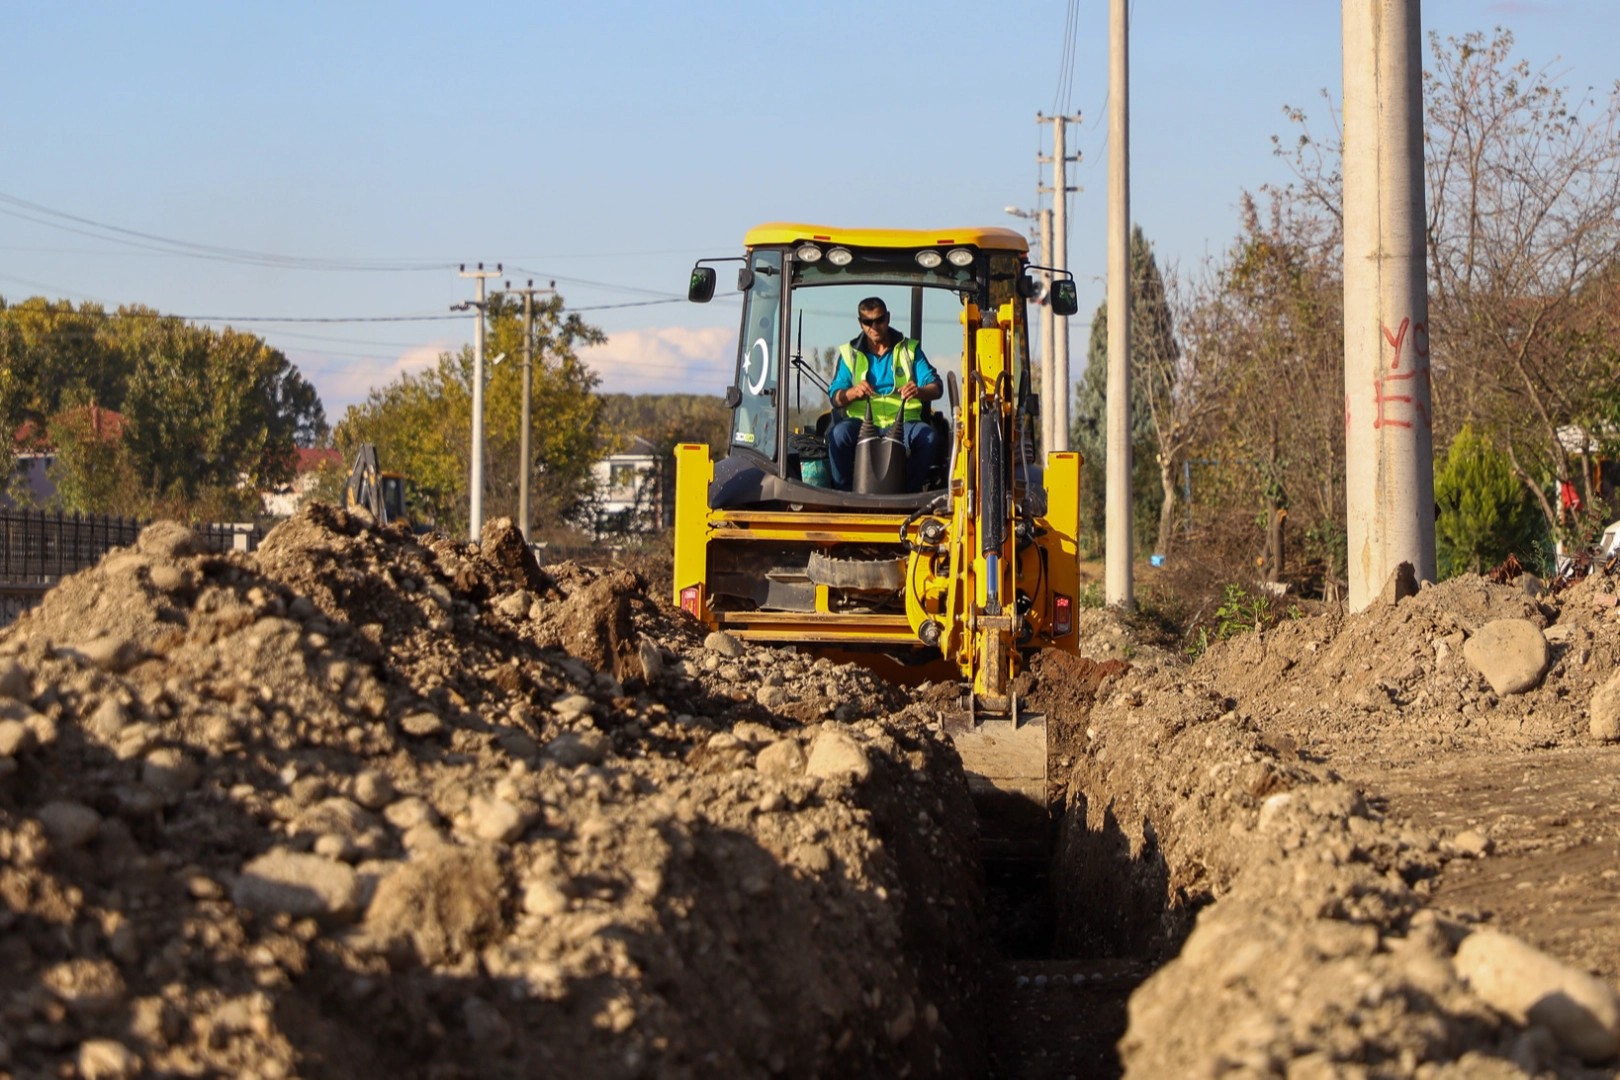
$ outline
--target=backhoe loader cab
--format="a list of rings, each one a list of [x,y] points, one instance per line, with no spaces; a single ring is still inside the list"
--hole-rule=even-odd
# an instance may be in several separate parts
[[[1015,406],[1027,405],[1028,348],[1023,297],[1034,291],[1034,279],[1026,276],[1027,246],[1022,236],[1005,229],[964,229],[941,234],[884,230],[842,230],[781,224],[756,227],[745,238],[747,250],[739,275],[743,312],[735,377],[727,392],[732,409],[731,452],[720,472],[725,487],[718,500],[727,505],[811,502],[853,508],[911,508],[945,486],[951,443],[949,420],[960,399],[966,323],[972,310],[973,329],[1004,319],[1010,352],[1002,375]],[[887,497],[831,492],[822,470],[804,467],[835,419],[826,390],[836,370],[838,346],[860,336],[856,306],[870,295],[884,299],[893,329],[919,342],[926,357],[947,382],[948,397],[930,408],[931,420],[945,437],[935,440],[941,456],[922,491]],[[715,270],[700,264],[693,273],[690,296],[701,302],[714,294]]]

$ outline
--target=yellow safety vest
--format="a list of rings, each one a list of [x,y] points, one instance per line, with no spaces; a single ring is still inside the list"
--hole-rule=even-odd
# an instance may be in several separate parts
[[[903,339],[891,348],[895,375],[893,392],[851,402],[846,408],[846,415],[859,419],[870,418],[876,426],[889,427],[901,413],[902,407],[899,390],[912,382],[914,357],[919,343],[912,339]],[[840,358],[851,371],[855,384],[864,380],[870,368],[870,356],[846,342],[839,347]],[[921,420],[924,402],[919,397],[903,402],[904,418],[908,421]]]

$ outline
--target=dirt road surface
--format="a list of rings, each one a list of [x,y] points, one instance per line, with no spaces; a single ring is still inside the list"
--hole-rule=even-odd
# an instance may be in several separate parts
[[[1615,1076],[1620,1045],[1617,788],[1620,644],[1614,581],[1595,576],[1553,598],[1527,578],[1502,585],[1465,577],[1359,613],[1327,612],[1217,644],[1195,662],[1155,647],[1109,613],[1085,612],[1083,658],[1042,657],[1023,687],[1052,729],[1053,858],[1039,867],[986,867],[962,768],[924,689],[902,692],[861,669],[703,633],[631,570],[535,565],[509,523],[493,523],[479,545],[421,539],[318,507],[277,528],[255,554],[209,555],[167,523],[60,586],[0,639],[0,1071],[23,1077],[246,1076],[1281,1076]]]

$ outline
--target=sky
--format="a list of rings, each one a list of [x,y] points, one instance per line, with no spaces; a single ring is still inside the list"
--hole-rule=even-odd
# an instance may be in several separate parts
[[[688,304],[683,289],[695,259],[739,255],[745,230],[766,220],[928,229],[972,225],[1026,226],[1005,209],[1049,206],[1051,127],[1036,114],[1081,116],[1068,127],[1070,256],[1082,303],[1071,325],[1072,353],[1083,358],[1091,314],[1106,296],[1108,0],[753,3],[602,0],[481,5],[333,0],[249,4],[169,0],[0,0],[0,297],[137,305],[263,336],[310,379],[333,423],[370,392],[473,341],[472,317],[449,310],[476,295],[460,265],[503,268],[489,285],[551,285],[609,340],[583,354],[607,392],[723,393],[735,363],[737,303]],[[1130,34],[1130,208],[1165,268],[1193,270],[1234,240],[1241,194],[1289,179],[1271,138],[1293,134],[1284,107],[1305,108],[1319,131],[1330,128],[1341,86],[1340,5],[1332,0],[1134,0]],[[1422,27],[1446,37],[1503,26],[1516,34],[1516,54],[1573,89],[1606,92],[1620,77],[1620,4],[1613,0],[1423,0]]]

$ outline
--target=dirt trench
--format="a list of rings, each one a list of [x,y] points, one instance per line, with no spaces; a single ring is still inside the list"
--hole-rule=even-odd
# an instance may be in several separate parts
[[[1617,666],[1620,643],[1600,582],[1561,603],[1478,581],[1429,591],[1364,619],[1326,616],[1211,650],[1196,666],[1150,649],[1108,616],[1087,612],[1088,661],[1042,665],[1028,691],[1054,718],[1055,857],[1040,867],[984,868],[960,762],[923,697],[884,684],[863,669],[702,633],[628,570],[536,566],[508,522],[492,523],[479,545],[420,539],[317,507],[278,527],[255,554],[205,554],[183,528],[165,524],[57,588],[0,642],[0,1069],[19,1076],[715,1076],[1612,1075],[1587,1044],[1480,996],[1457,971],[1458,945],[1480,926],[1503,926],[1580,968],[1613,944],[1589,902],[1613,894],[1593,847],[1590,876],[1560,884],[1587,923],[1569,940],[1517,889],[1483,894],[1467,875],[1500,859],[1560,854],[1613,824],[1589,798],[1580,812],[1509,818],[1408,796],[1416,761],[1466,748],[1495,762],[1562,750],[1576,774],[1587,766],[1586,703]],[[1524,693],[1494,695],[1462,659],[1462,642],[1492,617],[1534,618],[1555,644],[1545,680]],[[1586,775],[1558,789],[1589,795]]]

